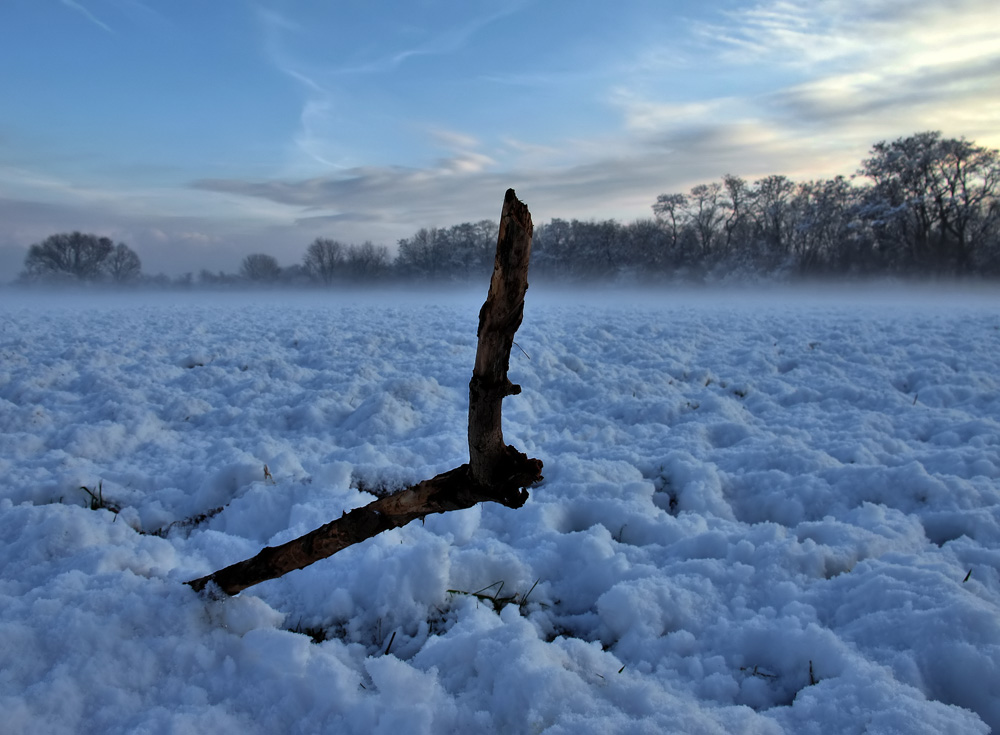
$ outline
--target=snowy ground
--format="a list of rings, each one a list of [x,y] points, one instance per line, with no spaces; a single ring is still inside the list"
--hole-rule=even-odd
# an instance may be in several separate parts
[[[222,602],[200,597],[182,583],[306,532],[373,498],[357,486],[392,489],[466,462],[467,389],[482,293],[442,299],[414,296],[361,299],[270,295],[99,297],[0,296],[0,733],[796,733],[987,733],[1000,723],[1000,294],[968,298],[863,294],[760,299],[722,293],[599,304],[532,288],[510,375],[525,391],[505,401],[505,438],[545,464],[545,479],[520,511],[490,505],[426,519]],[[121,511],[91,511],[85,486]]]

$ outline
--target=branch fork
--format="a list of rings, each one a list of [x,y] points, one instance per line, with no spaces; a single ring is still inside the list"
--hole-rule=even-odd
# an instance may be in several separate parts
[[[541,481],[542,460],[533,459],[504,442],[501,423],[502,399],[520,393],[522,389],[507,378],[513,337],[522,322],[533,228],[529,209],[518,200],[513,189],[508,189],[503,202],[494,267],[487,298],[479,314],[477,353],[470,386],[468,438],[470,462],[346,513],[342,517],[285,544],[264,548],[256,556],[186,583],[199,592],[212,584],[227,595],[234,595],[246,588],[309,565],[361,541],[431,514],[464,509],[489,500],[513,509],[522,507],[528,498],[527,488]]]

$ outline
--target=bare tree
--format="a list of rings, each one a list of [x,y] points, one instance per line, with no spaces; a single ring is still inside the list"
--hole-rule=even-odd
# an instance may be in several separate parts
[[[245,257],[241,265],[241,275],[246,279],[257,282],[272,282],[277,280],[281,273],[281,268],[274,257],[266,254],[252,254]]]
[[[399,240],[398,244],[399,248],[395,266],[404,274],[433,280],[438,278],[442,266],[440,254],[441,248],[437,228],[421,228],[412,237]]]
[[[718,227],[725,217],[722,205],[722,186],[718,183],[707,184],[700,184],[691,189],[689,197],[689,211],[692,223],[696,231],[702,256],[707,256],[712,253],[717,237]]]
[[[671,245],[677,245],[681,228],[683,224],[684,216],[687,205],[687,198],[682,193],[660,194],[652,207],[656,221],[666,226],[668,232],[671,236]]]
[[[304,267],[311,277],[325,284],[329,285],[344,265],[345,255],[345,247],[341,242],[327,238],[317,238],[307,249],[303,262]]]
[[[785,255],[790,248],[792,217],[790,201],[795,189],[793,182],[783,175],[771,175],[755,182],[753,193],[753,205],[756,233],[767,257],[779,257]]]
[[[746,181],[740,177],[728,174],[723,177],[723,186],[728,199],[728,214],[723,224],[725,234],[724,249],[727,254],[732,252],[736,246],[747,238],[749,200],[754,196]]]
[[[957,265],[964,270],[969,266],[974,253],[985,245],[986,235],[996,227],[998,211],[996,203],[1000,190],[1000,152],[975,145],[964,139],[941,140],[936,165],[940,174],[940,187],[933,192],[943,232],[941,239],[943,249],[947,243],[951,245]]]
[[[138,255],[124,243],[118,243],[105,260],[105,269],[111,279],[116,283],[125,283],[137,281],[141,275],[141,261]]]
[[[364,281],[368,281],[376,279],[383,275],[388,269],[390,260],[388,249],[381,245],[376,246],[371,241],[366,241],[360,245],[351,245],[347,247],[344,262],[344,269],[352,278]]]
[[[94,280],[101,276],[104,263],[115,247],[109,238],[77,232],[52,235],[42,242],[31,246],[25,260],[25,275],[29,280],[56,277],[68,277],[80,280]]]

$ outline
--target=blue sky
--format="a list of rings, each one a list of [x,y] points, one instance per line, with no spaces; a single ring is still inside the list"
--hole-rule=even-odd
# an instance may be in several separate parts
[[[419,228],[497,217],[505,188],[513,186],[540,223],[554,218],[648,218],[655,196],[734,174],[750,179],[777,172],[800,180],[852,173],[873,143],[928,129],[1000,147],[1000,19],[995,0],[787,0],[697,2],[657,0],[559,0],[465,1],[289,0],[2,0],[0,15],[0,281],[19,271],[26,247],[55,232],[80,229],[124,240],[142,256],[146,272],[175,274],[204,267],[235,272],[244,254],[266,251],[290,266],[316,236],[393,245]]]

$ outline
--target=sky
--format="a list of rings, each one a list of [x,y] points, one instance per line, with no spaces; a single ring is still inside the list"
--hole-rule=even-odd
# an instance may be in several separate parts
[[[28,246],[54,233],[76,230],[106,235],[137,250],[147,273],[236,272],[244,255],[263,251],[292,266],[317,236],[390,246],[419,229],[498,217],[505,190],[513,186],[538,223],[560,218],[636,220],[650,217],[655,197],[734,174],[751,180],[775,173],[801,180],[853,174],[874,143],[929,130],[1000,148],[1000,17],[994,0],[783,0],[701,2],[656,0],[455,0],[365,1],[2,0],[0,15],[0,282],[17,276]]]

